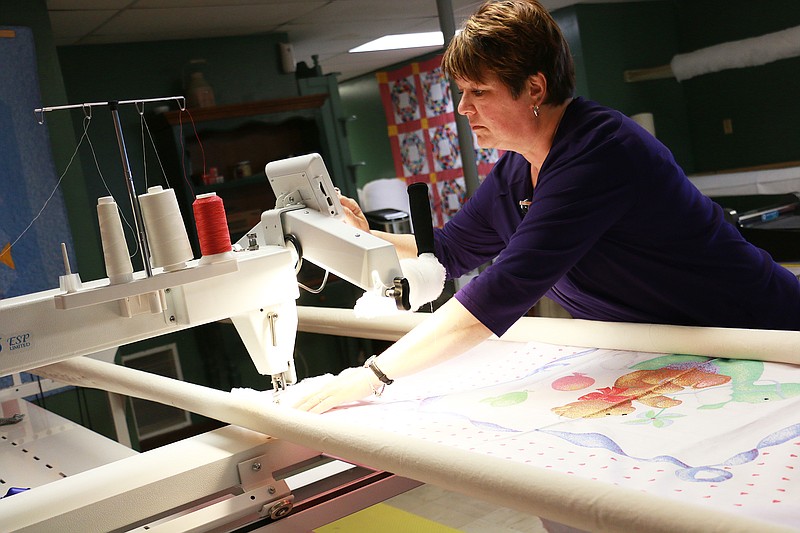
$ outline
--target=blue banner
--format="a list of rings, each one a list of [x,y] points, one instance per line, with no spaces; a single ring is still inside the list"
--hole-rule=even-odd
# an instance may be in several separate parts
[[[0,299],[58,287],[59,277],[64,271],[60,243],[66,243],[70,257],[74,257],[72,251],[72,240],[63,196],[57,188],[58,176],[53,162],[48,127],[40,123],[33,110],[42,107],[32,29],[23,27],[0,27]]]

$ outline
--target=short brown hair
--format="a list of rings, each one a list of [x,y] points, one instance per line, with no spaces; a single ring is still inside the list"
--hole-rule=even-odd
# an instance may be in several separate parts
[[[574,63],[567,43],[560,29],[548,11],[536,0],[502,0],[485,2],[466,22],[462,31],[455,35],[445,51],[442,63],[443,69],[449,76],[482,83],[488,73],[494,73],[510,90],[514,98],[518,98],[524,89],[529,76],[541,72],[548,81],[547,96],[543,103],[561,103],[573,95],[575,84]]]

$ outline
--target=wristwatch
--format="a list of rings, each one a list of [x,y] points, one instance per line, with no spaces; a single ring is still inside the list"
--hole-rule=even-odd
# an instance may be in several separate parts
[[[364,366],[372,371],[380,381],[386,385],[391,385],[394,381],[386,376],[378,367],[375,362],[377,355],[373,355],[365,362]]]

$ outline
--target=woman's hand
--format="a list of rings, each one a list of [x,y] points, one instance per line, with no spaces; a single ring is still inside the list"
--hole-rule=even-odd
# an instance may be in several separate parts
[[[372,382],[377,379],[371,370],[363,367],[347,368],[315,392],[308,394],[293,405],[294,408],[315,413],[322,413],[341,404],[348,403],[363,399],[373,393]]]
[[[350,225],[368,233],[370,232],[369,225],[360,207],[356,201],[350,198],[340,195],[338,196],[343,209],[343,213],[345,216],[345,222]]]

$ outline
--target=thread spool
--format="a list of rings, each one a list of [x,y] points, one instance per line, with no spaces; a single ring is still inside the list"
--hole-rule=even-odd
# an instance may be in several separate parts
[[[193,204],[193,208],[203,262],[213,261],[218,258],[227,258],[227,253],[232,251],[232,247],[223,202],[214,192],[197,195]]]
[[[111,285],[130,282],[133,278],[133,269],[117,205],[112,196],[98,198],[97,211],[106,272]]]
[[[193,258],[192,250],[173,189],[164,189],[160,186],[149,187],[148,192],[139,196],[139,200],[150,247],[151,257],[151,266],[156,267],[163,267],[165,271],[172,271],[186,268],[186,262]]]

